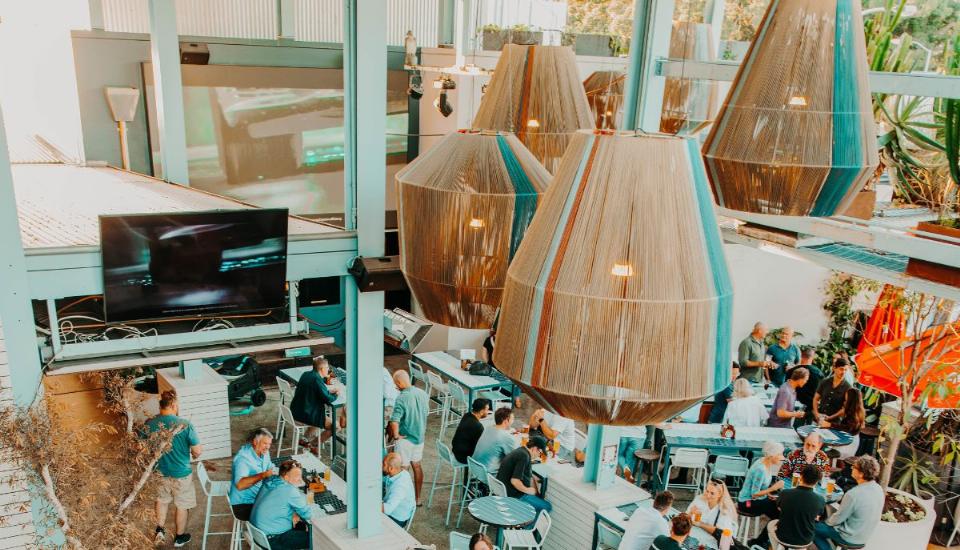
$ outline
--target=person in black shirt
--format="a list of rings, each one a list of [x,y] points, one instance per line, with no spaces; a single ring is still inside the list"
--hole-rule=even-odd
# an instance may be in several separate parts
[[[538,512],[542,510],[551,511],[552,505],[539,496],[539,491],[536,483],[532,475],[532,461],[534,457],[541,458],[545,456],[547,446],[547,442],[542,436],[530,436],[526,447],[519,447],[506,455],[502,461],[496,477],[506,486],[508,496],[519,499],[533,506]]]
[[[728,403],[733,397],[733,381],[739,378],[740,368],[738,363],[735,360],[732,364],[731,377],[731,383],[714,395],[714,401],[708,419],[708,423],[714,424],[721,423],[727,408]]]
[[[690,533],[692,526],[692,521],[690,517],[687,513],[681,513],[671,518],[671,528],[669,536],[661,535],[654,539],[651,548],[654,550],[681,550],[684,542]]]
[[[813,402],[813,408],[817,421],[833,421],[841,416],[847,390],[851,388],[850,384],[846,381],[845,376],[849,363],[846,359],[839,357],[834,360],[832,378],[822,380],[818,387]]]
[[[783,492],[778,499],[778,504],[780,511],[780,516],[778,520],[771,521],[768,525],[767,532],[775,549],[781,542],[794,546],[802,546],[811,544],[814,538],[816,521],[823,515],[825,504],[824,498],[814,492],[814,488],[821,479],[820,469],[814,465],[807,465],[802,469],[800,486]]]
[[[824,377],[823,372],[812,363],[815,356],[815,349],[810,347],[806,347],[801,350],[801,356],[800,363],[786,372],[788,379],[793,370],[802,367],[808,370],[809,376],[807,382],[796,390],[797,400],[804,405],[807,414],[805,420],[806,424],[813,421],[813,401],[816,391]]]
[[[328,388],[327,383],[330,377],[330,367],[327,359],[322,356],[318,356],[313,359],[313,370],[303,373],[296,385],[295,393],[289,405],[293,417],[297,421],[311,426],[307,433],[307,438],[312,439],[315,435],[318,428],[324,428],[321,438],[321,442],[326,441],[332,434],[330,420],[325,417],[325,408],[330,405],[337,399],[338,388]]]
[[[484,428],[480,421],[489,414],[492,403],[489,399],[479,398],[472,402],[471,413],[463,415],[451,442],[453,454],[459,462],[466,463],[468,457],[473,455],[478,441],[482,434]]]

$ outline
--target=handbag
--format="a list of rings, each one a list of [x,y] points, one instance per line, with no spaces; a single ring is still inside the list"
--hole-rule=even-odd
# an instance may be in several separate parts
[[[490,376],[492,372],[492,368],[489,364],[482,361],[475,361],[470,364],[468,371],[471,375],[480,376]]]

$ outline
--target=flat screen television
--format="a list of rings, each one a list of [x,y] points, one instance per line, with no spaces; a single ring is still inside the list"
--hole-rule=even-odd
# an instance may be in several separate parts
[[[288,209],[246,209],[223,211],[101,216],[99,221],[104,289],[105,320],[109,323],[177,317],[209,317],[249,311],[282,308],[285,302],[285,291],[288,221]]]

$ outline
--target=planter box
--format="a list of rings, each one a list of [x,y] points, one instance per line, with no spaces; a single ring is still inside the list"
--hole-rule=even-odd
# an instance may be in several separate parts
[[[502,51],[504,44],[535,45],[542,43],[543,33],[540,31],[524,31],[502,30],[497,31],[489,30],[484,30],[482,34],[482,49],[486,51]]]
[[[612,36],[600,34],[570,34],[564,33],[562,36],[562,45],[574,46],[575,54],[589,56],[612,57],[614,54],[614,49],[612,43]]]
[[[960,269],[932,262],[910,258],[907,265],[905,273],[909,275],[952,286],[960,287]],[[919,222],[915,229],[925,232],[948,236],[960,239],[960,228],[947,227],[933,222]],[[929,236],[918,235],[918,237],[934,240],[939,240]],[[960,253],[960,245],[956,245],[959,255]],[[955,244],[944,240],[939,242]]]
[[[913,495],[893,489],[888,489],[888,493],[906,495],[922,505],[927,513],[925,518],[921,521],[906,523],[890,523],[881,521],[865,547],[869,550],[926,550],[936,521],[936,515],[931,501],[922,500]]]

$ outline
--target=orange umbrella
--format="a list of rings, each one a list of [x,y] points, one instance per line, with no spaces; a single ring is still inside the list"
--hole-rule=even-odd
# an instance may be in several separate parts
[[[934,391],[926,397],[926,406],[932,408],[960,408],[960,338],[960,323],[956,323],[952,331],[947,327],[940,326],[926,330],[918,342],[908,338],[901,339],[867,349],[855,358],[860,371],[859,379],[861,383],[897,397],[901,396],[899,380],[905,377],[920,377],[914,389],[914,399],[919,398],[926,388],[935,381],[944,383],[939,389],[945,389],[945,393]],[[913,356],[918,348],[926,360],[913,364]]]
[[[903,338],[904,334],[904,322],[902,309],[896,304],[902,293],[902,289],[891,285],[887,283],[880,294],[876,305],[866,325],[857,349],[858,354],[864,352],[867,348]]]

